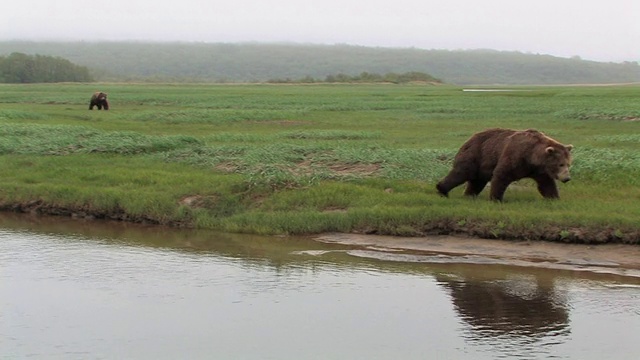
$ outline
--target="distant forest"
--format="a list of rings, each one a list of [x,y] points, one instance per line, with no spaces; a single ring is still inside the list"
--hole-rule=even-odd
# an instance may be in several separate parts
[[[67,82],[90,82],[94,81],[87,67],[75,65],[68,60],[60,57],[37,55],[30,55],[14,52],[7,56],[0,56],[0,83],[44,83]]]
[[[288,82],[302,80],[325,81],[332,76],[343,76],[356,79],[364,74],[424,74],[450,84],[554,84],[621,83],[640,82],[640,66],[637,62],[607,63],[583,60],[577,57],[568,59],[545,55],[487,50],[427,50],[411,48],[381,48],[345,45],[279,44],[249,43],[159,43],[133,42],[40,42],[10,41],[0,43],[0,56],[7,56],[13,53],[59,57],[89,69],[90,75],[98,81],[198,82]]]

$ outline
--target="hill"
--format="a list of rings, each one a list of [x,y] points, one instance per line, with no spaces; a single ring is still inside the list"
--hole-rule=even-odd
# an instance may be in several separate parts
[[[411,48],[379,48],[345,45],[278,44],[248,43],[153,43],[131,42],[39,42],[11,41],[0,43],[0,56],[5,56],[15,52],[63,57],[76,64],[88,67],[96,79],[104,81],[237,82],[263,82],[272,79],[298,79],[307,78],[324,79],[328,76],[339,74],[355,75],[365,72],[375,74],[418,72],[426,73],[451,84],[595,84],[640,82],[640,67],[637,62],[607,63],[588,61],[577,58],[568,59],[545,55],[487,50],[427,50]]]

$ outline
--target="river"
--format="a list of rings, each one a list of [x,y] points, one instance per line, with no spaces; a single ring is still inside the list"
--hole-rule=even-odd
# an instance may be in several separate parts
[[[410,253],[386,247],[295,237],[268,237],[228,234],[121,223],[0,214],[0,359],[501,359],[639,359],[640,349],[637,339],[640,328],[640,276],[633,272],[599,272],[578,264],[571,267],[526,266],[518,261],[487,261],[488,257],[456,256],[412,249]]]

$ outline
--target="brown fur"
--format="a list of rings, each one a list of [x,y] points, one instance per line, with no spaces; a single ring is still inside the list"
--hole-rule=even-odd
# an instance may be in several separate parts
[[[90,102],[89,110],[93,110],[93,106],[97,106],[98,110],[102,110],[103,106],[105,110],[109,110],[109,104],[107,100],[107,94],[102,92],[97,92],[92,95]]]
[[[449,174],[437,184],[436,188],[442,196],[447,196],[452,189],[466,182],[465,196],[477,196],[490,180],[491,184],[490,199],[502,201],[508,184],[523,178],[533,178],[537,183],[538,190],[544,198],[559,198],[558,191],[555,180],[565,182],[570,180],[569,170],[572,160],[571,153],[572,145],[564,145],[536,130],[531,129],[522,131],[508,129],[494,128],[477,133],[464,143],[455,157],[453,167]]]

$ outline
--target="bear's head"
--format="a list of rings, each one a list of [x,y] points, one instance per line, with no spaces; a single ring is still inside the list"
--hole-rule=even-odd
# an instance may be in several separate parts
[[[544,162],[545,168],[545,172],[551,177],[562,182],[567,182],[571,180],[570,171],[572,160],[571,151],[574,147],[571,145],[565,145],[557,143],[558,144],[551,144],[544,149],[546,157]]]
[[[107,98],[107,94],[102,92],[99,92],[97,96],[97,100],[102,101],[106,100]]]

